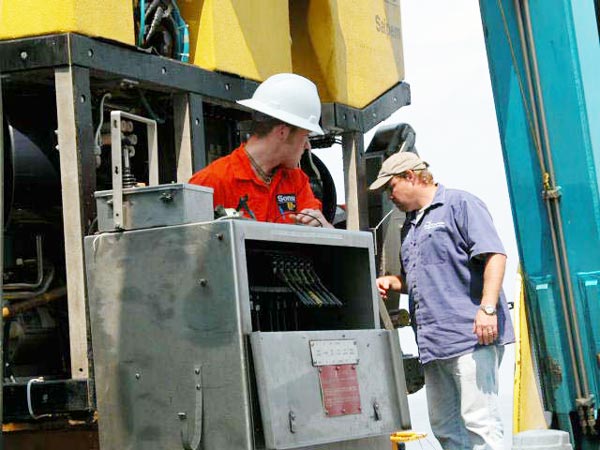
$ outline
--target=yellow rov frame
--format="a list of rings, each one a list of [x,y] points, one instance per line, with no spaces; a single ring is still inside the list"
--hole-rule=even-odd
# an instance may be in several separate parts
[[[14,39],[25,37],[70,32],[83,34],[93,37],[99,37],[133,45],[134,41],[134,24],[133,9],[131,0],[33,0],[3,0],[0,4],[0,40]]]
[[[189,65],[162,59],[162,64],[142,64],[155,57],[80,35],[85,35],[128,45],[135,44],[132,0],[4,0],[0,3],[0,41],[19,40],[12,43],[5,42],[4,56],[19,43],[18,64],[6,59],[4,71],[17,73],[26,69],[39,69],[37,60],[31,57],[39,50],[31,42],[50,42],[56,50],[52,60],[41,69],[55,72],[53,78],[58,90],[58,126],[65,177],[70,173],[74,189],[65,189],[66,204],[76,204],[87,187],[80,185],[82,167],[77,141],[66,138],[81,131],[84,142],[91,141],[87,124],[92,117],[79,114],[90,109],[90,72],[111,72],[103,56],[126,53],[126,67],[119,69],[118,75],[129,80],[148,80],[164,89],[175,90],[178,104],[177,119],[181,124],[180,134],[188,136],[197,124],[193,115],[202,105],[204,85],[210,85],[212,90],[208,95],[223,96],[229,101],[248,96],[250,83],[238,77],[220,74],[209,74]],[[344,155],[353,158],[362,152],[362,133],[391,114],[391,108],[397,109],[409,102],[408,88],[394,90],[382,103],[362,112],[355,109],[370,105],[387,91],[402,83],[403,76],[399,0],[363,0],[358,11],[354,2],[313,0],[304,2],[313,12],[328,7],[332,31],[326,49],[319,49],[321,62],[328,51],[333,51],[339,61],[331,78],[317,81],[323,100],[337,104],[324,105],[324,121],[333,125],[329,128],[343,133]],[[272,35],[247,32],[251,27],[239,25],[241,7],[249,0],[224,0],[207,2],[203,4],[217,6],[230,15],[226,23],[241,27],[228,35],[244,39],[262,38],[260,42],[247,45],[249,55],[233,59],[239,65],[230,67],[216,63],[210,70],[230,73],[249,79],[262,80],[271,74],[268,70],[254,75],[242,71],[249,66],[244,58],[256,56],[255,52],[272,57],[269,39],[274,40]],[[77,351],[71,353],[75,381],[85,380],[88,376],[85,330],[83,326],[78,329]],[[72,264],[69,288],[71,302],[83,302],[84,295],[79,291],[83,274],[78,264]],[[87,442],[95,432],[82,428],[73,431],[69,436],[57,436],[55,440],[66,439],[73,446],[75,434]],[[82,231],[78,228],[76,233],[70,233],[69,244],[75,249],[79,246]],[[283,40],[290,50],[289,16],[285,15],[285,23],[280,25],[288,30]],[[351,173],[353,192],[362,191],[357,174]],[[271,71],[298,71],[297,67],[284,63]],[[230,52],[237,41],[229,39],[229,47],[214,49],[218,52]],[[29,427],[16,424],[6,428],[25,432]],[[360,46],[363,39],[371,41],[371,37],[378,37],[368,48]],[[221,37],[226,30],[215,26],[212,33]],[[71,34],[39,39],[39,36],[66,32]],[[353,37],[353,25],[364,34]],[[389,70],[381,64],[392,56]],[[42,438],[49,447],[54,440],[46,436]],[[175,80],[184,80],[185,84],[175,86]],[[253,4],[273,2],[252,0]],[[76,259],[77,251],[69,253]],[[289,0],[295,4],[304,0]],[[197,82],[202,71],[202,83]],[[136,55],[131,61],[128,53]],[[353,108],[339,108],[347,104]],[[406,435],[394,439],[408,439]],[[182,0],[180,6],[190,2]],[[322,27],[319,32],[328,32]]]
[[[229,73],[260,82],[276,73],[293,72],[306,76],[317,84],[322,101],[338,103],[362,109],[404,79],[404,71],[401,26],[400,0],[361,0],[361,2],[341,0],[179,0],[178,6],[190,32],[190,62],[204,69]],[[133,4],[131,0],[3,0],[0,4],[0,40],[69,32],[107,39],[131,45],[135,43]]]

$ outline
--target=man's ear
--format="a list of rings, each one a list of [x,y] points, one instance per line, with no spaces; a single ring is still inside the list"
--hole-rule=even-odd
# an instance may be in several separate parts
[[[273,131],[275,132],[277,136],[281,141],[285,141],[288,137],[291,131],[290,127],[284,124],[280,124],[275,127]]]

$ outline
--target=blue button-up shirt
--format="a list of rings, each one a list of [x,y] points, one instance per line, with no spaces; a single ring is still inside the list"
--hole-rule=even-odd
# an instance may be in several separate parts
[[[426,363],[436,359],[446,359],[469,353],[478,347],[477,335],[473,333],[474,320],[481,302],[485,258],[480,256],[490,253],[506,254],[485,204],[478,198],[464,191],[448,189],[439,184],[432,203],[418,219],[416,212],[409,213],[402,230],[403,237],[401,255],[403,273],[409,296],[410,308],[417,339],[421,362]],[[504,293],[501,292],[497,307],[499,336],[496,344],[501,345],[514,342],[514,333]]]

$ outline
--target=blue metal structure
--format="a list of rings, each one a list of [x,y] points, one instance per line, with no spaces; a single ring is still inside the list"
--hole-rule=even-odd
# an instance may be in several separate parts
[[[569,431],[579,449],[600,449],[598,411],[600,388],[600,47],[597,1],[589,0],[480,0],[481,11],[490,69],[519,250],[526,284],[527,313],[533,334],[534,351],[541,378],[545,409],[553,412],[554,426]]]

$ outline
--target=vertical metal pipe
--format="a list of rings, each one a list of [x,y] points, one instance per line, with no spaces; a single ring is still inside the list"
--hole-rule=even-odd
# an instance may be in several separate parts
[[[342,142],[343,160],[345,179],[344,178],[347,210],[347,230],[366,230],[368,227],[368,215],[367,190],[364,157],[364,142],[363,134],[358,132],[350,132],[342,134]]]
[[[178,94],[173,97],[173,116],[175,140],[175,147],[177,174],[176,178],[178,183],[186,183],[192,175],[193,171],[193,153],[191,135],[192,122],[189,102],[187,94]]]
[[[84,380],[89,378],[91,369],[89,356],[88,325],[86,298],[86,284],[83,239],[94,215],[93,194],[96,184],[96,161],[94,153],[94,142],[89,69],[76,66],[68,66],[54,68],[58,131],[58,142],[59,148],[65,247],[65,255],[70,347],[71,378]]]
[[[4,124],[3,113],[2,90],[2,79],[0,73],[0,306],[0,337],[0,450],[3,450],[3,437],[2,433],[3,415],[3,390],[4,368],[4,363],[3,335],[4,325],[3,316],[1,312],[3,305],[3,279],[4,247],[4,159]]]
[[[550,149],[551,148],[550,143],[546,118],[545,107],[538,66],[537,57],[529,7],[529,0],[524,0],[523,2],[524,22],[527,38],[529,45],[531,57],[531,66],[533,78],[533,82],[535,83],[536,96],[539,107],[540,126],[543,137],[543,147],[546,151],[546,161],[552,184],[555,180],[555,174]]]
[[[205,139],[204,108],[203,103],[203,97],[194,93],[187,93],[190,116],[190,127],[191,133],[190,137],[192,153],[192,171],[194,172],[203,168],[207,165],[207,153]],[[233,139],[230,137],[238,131],[234,129],[228,134],[230,142]],[[233,145],[228,148],[235,148]]]
[[[517,19],[518,28],[522,55],[524,63],[525,75],[530,101],[534,135],[534,144],[536,147],[536,152],[542,173],[546,173],[546,167],[541,148],[541,136],[539,126],[539,121],[537,112],[537,108],[532,79],[530,67],[529,49],[528,48],[523,23],[523,18],[521,12],[521,0],[514,0],[513,2]]]
[[[192,93],[176,94],[173,100],[173,114],[175,134],[175,146],[177,170],[177,182],[187,182],[194,172],[202,168],[206,165],[206,155],[204,137],[204,123],[202,97]]]

